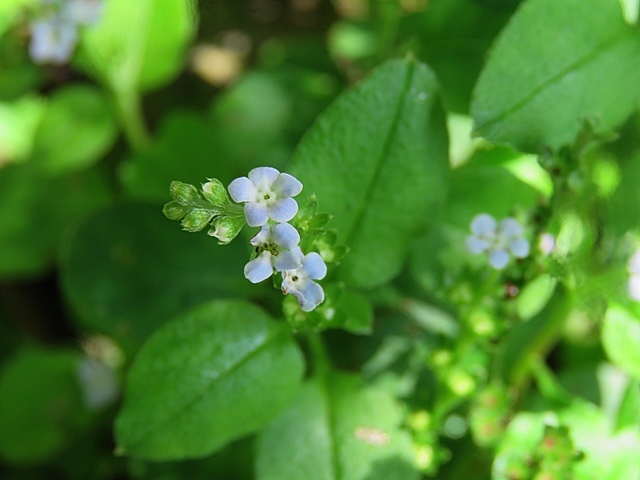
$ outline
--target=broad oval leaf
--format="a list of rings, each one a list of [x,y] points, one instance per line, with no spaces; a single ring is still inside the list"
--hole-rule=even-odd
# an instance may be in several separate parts
[[[614,128],[634,110],[640,95],[640,34],[624,22],[619,2],[611,0],[528,0],[520,8],[499,36],[474,91],[471,109],[475,122],[475,132],[493,142],[508,143],[523,151],[538,153],[543,147],[557,148],[573,142],[584,121],[592,122],[598,131]]]
[[[195,27],[195,14],[192,0],[110,0],[105,3],[101,17],[96,25],[86,28],[82,35],[80,61],[81,65],[117,90],[134,91],[147,90],[161,85],[177,73],[181,68],[186,48],[193,35]]]
[[[640,319],[636,318],[633,314],[624,308],[618,305],[611,305],[607,311],[604,321],[602,332],[602,343],[607,354],[614,363],[630,374],[640,379],[640,350],[638,347],[640,344]]]
[[[304,367],[302,356],[286,325],[273,322],[262,310],[248,303],[239,301],[214,301],[177,317],[157,332],[141,349],[128,375],[124,405],[116,420],[115,430],[118,453],[155,460],[170,460],[203,456],[211,453],[233,440],[256,431],[278,414],[294,396],[301,380]]]
[[[74,373],[81,357],[78,353],[68,350],[46,350],[31,348],[25,348],[7,362],[0,376],[0,456],[11,463],[23,464],[36,463],[52,459],[71,439],[74,432],[71,427],[78,422],[77,416],[83,411],[80,388]]]
[[[373,387],[364,388],[360,379],[352,375],[332,374],[326,382],[316,379],[306,383],[290,406],[258,436],[256,468],[258,480],[384,480],[417,480],[419,476],[412,463],[413,453],[410,437],[398,428],[402,420],[402,411],[389,392]]]
[[[37,131],[35,138],[33,158],[47,172],[58,173],[85,168],[94,163],[98,162],[115,141],[117,130],[107,99],[98,89],[87,85],[75,85],[56,91],[49,102]]]
[[[66,244],[62,267],[63,286],[67,297],[84,322],[92,327],[115,337],[129,347],[139,345],[159,326],[182,311],[209,300],[249,295],[260,292],[243,277],[243,268],[248,256],[242,242],[238,241],[224,247],[218,246],[213,238],[203,234],[188,234],[180,230],[179,226],[163,217],[160,206],[136,203],[113,206],[100,212],[86,222]]]
[[[426,66],[412,59],[389,61],[375,71],[359,85],[339,98],[319,119],[302,140],[290,171],[301,180],[307,193],[316,193],[322,210],[335,216],[330,226],[337,229],[338,241],[349,245],[352,249],[340,267],[340,276],[354,286],[365,288],[378,286],[392,278],[399,272],[413,236],[424,227],[445,195],[448,178],[448,136],[436,78]]]

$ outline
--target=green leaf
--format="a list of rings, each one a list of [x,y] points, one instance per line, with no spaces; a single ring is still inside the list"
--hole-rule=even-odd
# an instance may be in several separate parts
[[[75,369],[80,358],[77,353],[64,350],[38,350],[29,348],[22,350],[7,363],[0,376],[0,456],[13,463],[34,463],[51,459],[68,441],[71,418],[82,409],[80,390],[75,374]]]
[[[35,4],[37,0],[4,0],[0,5],[0,37],[11,27],[13,22],[19,17],[22,11],[33,4]]]
[[[613,195],[607,205],[608,223],[617,235],[623,235],[629,230],[637,228],[640,217],[640,189],[637,188],[640,181],[640,151],[637,151],[621,162],[621,182]]]
[[[317,379],[307,382],[287,409],[258,436],[256,468],[258,480],[384,480],[415,480],[419,477],[412,464],[413,453],[409,436],[398,428],[403,416],[401,409],[388,392],[374,387],[364,387],[359,378],[350,375],[332,374],[325,383]]]
[[[31,155],[37,129],[45,110],[45,103],[38,98],[26,96],[17,101],[9,103],[0,103],[0,130],[2,134],[0,138],[0,167],[4,164],[11,162],[19,162],[27,160]]]
[[[53,262],[59,242],[77,223],[90,213],[108,203],[110,196],[105,180],[97,171],[89,171],[51,178],[43,174],[32,161],[21,165],[13,165],[0,169],[0,190],[2,197],[0,207],[0,276],[29,276],[42,274]]]
[[[474,91],[471,109],[475,122],[475,132],[493,142],[508,143],[523,151],[538,153],[544,147],[556,148],[573,143],[585,119],[593,122],[597,131],[605,131],[616,127],[635,109],[640,93],[637,86],[640,81],[640,37],[637,31],[624,22],[619,2],[609,0],[528,0],[523,4],[499,36]]]
[[[602,332],[602,343],[607,354],[614,363],[633,376],[640,379],[640,350],[637,345],[640,345],[640,319],[636,318],[631,312],[620,306],[614,304],[609,307],[605,316]]]
[[[33,158],[44,170],[51,173],[59,173],[82,169],[99,161],[115,141],[117,132],[116,125],[106,98],[98,89],[85,85],[74,85],[56,91],[51,98],[38,129],[35,139]]]
[[[159,86],[168,81],[179,72],[183,64],[185,51],[194,33],[195,28],[194,7],[191,0],[110,0],[104,4],[102,15],[97,24],[85,29],[81,38],[81,50],[80,62],[85,69],[99,77],[116,91],[137,91],[148,90]]]
[[[85,323],[119,339],[129,346],[139,344],[163,323],[185,309],[207,300],[250,295],[260,291],[243,277],[243,268],[248,259],[248,252],[240,242],[222,248],[210,237],[204,234],[188,235],[162,215],[160,207],[143,204],[122,204],[104,210],[86,222],[66,245],[62,266],[63,285],[68,299]]]
[[[304,183],[305,192],[316,193],[322,211],[333,214],[332,227],[338,231],[338,241],[352,247],[339,268],[341,278],[355,286],[365,288],[378,286],[393,278],[400,270],[412,237],[428,223],[433,211],[444,199],[448,177],[448,145],[445,119],[439,96],[439,89],[435,77],[426,66],[410,59],[390,61],[377,69],[362,83],[339,98],[318,120],[299,145],[290,172]]]
[[[237,301],[219,301],[206,304],[179,316],[156,333],[141,349],[128,375],[124,405],[116,420],[115,432],[118,453],[157,460],[173,460],[208,455],[233,440],[256,431],[269,421],[291,401],[300,382],[304,367],[302,356],[285,324],[274,323],[263,311],[248,303]]]

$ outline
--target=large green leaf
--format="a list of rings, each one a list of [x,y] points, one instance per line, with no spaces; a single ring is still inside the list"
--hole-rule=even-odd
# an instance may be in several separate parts
[[[362,83],[338,99],[319,119],[303,139],[297,151],[291,170],[304,184],[305,192],[317,194],[322,210],[335,215],[331,225],[337,229],[339,241],[349,245],[352,249],[340,268],[341,277],[355,286],[367,288],[383,284],[399,272],[412,237],[424,227],[445,195],[448,177],[448,145],[446,125],[435,77],[425,65],[409,59],[388,61]]]
[[[84,30],[81,42],[82,50],[80,60],[81,64],[116,90],[145,90],[159,86],[175,75],[182,66],[185,50],[194,32],[195,23],[193,1],[189,0],[110,0],[105,3],[99,23]]]
[[[57,173],[81,169],[99,161],[116,139],[116,125],[106,98],[98,89],[87,85],[72,85],[54,93],[46,109],[36,134],[35,139],[33,159],[47,171]]]
[[[370,387],[365,388],[357,377],[339,374],[334,374],[325,382],[316,379],[308,382],[288,408],[262,432],[258,438],[256,467],[258,480],[380,480],[415,480],[419,476],[412,464],[413,453],[409,436],[397,428],[402,420],[402,411],[388,391]]]
[[[2,198],[0,207],[0,276],[29,276],[43,273],[53,262],[60,239],[79,221],[91,212],[105,205],[110,197],[105,180],[97,171],[89,171],[51,178],[45,175],[31,162],[20,165],[13,165],[0,169],[0,190]]]
[[[624,308],[618,305],[611,305],[607,311],[604,322],[602,333],[602,342],[605,350],[610,359],[627,372],[640,379],[640,319],[636,318],[633,314]]]
[[[640,38],[638,32],[624,22],[619,2],[611,0],[528,0],[521,7],[500,35],[476,86],[471,107],[477,134],[495,142],[506,142],[524,151],[538,152],[544,147],[558,148],[573,142],[584,120],[594,121],[597,130],[607,130],[615,127],[635,109],[640,95]]]
[[[77,353],[64,350],[51,351],[31,349],[24,349],[8,362],[0,377],[0,455],[8,461],[18,463],[34,463],[52,458],[69,440],[69,429],[73,415],[82,409],[80,390],[75,374],[75,370],[80,357]]]
[[[239,240],[225,247],[217,245],[214,239],[204,234],[187,234],[163,216],[160,207],[143,204],[121,204],[102,211],[89,220],[66,245],[62,268],[63,283],[67,297],[85,322],[93,327],[115,336],[127,344],[138,345],[165,321],[188,308],[210,299],[234,297],[259,292],[243,276],[243,268],[249,255]]]
[[[236,438],[254,432],[271,420],[293,398],[301,379],[304,367],[302,356],[286,325],[273,322],[263,311],[248,303],[237,301],[218,301],[206,304],[179,316],[156,333],[141,349],[128,375],[124,405],[116,421],[116,436],[118,451],[122,454],[159,460],[199,457],[213,452]]]

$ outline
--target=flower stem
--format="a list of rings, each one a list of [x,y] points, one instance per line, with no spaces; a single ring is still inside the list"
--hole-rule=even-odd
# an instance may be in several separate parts
[[[136,92],[128,89],[116,89],[114,93],[118,114],[120,118],[124,134],[132,150],[137,151],[144,150],[150,143],[150,138],[142,113],[140,98]]]
[[[314,362],[315,376],[321,378],[325,378],[331,369],[331,364],[323,341],[319,333],[309,332],[306,337]]]

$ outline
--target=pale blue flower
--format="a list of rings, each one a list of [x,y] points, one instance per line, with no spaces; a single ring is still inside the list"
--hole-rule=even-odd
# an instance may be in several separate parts
[[[89,358],[83,358],[77,368],[77,375],[82,390],[84,401],[87,407],[92,410],[96,410],[108,406],[116,401],[120,393],[120,387],[116,373],[112,368],[99,361]]]
[[[473,234],[466,239],[466,249],[474,254],[487,253],[490,266],[496,269],[503,269],[508,263],[510,254],[517,258],[524,258],[528,256],[530,251],[530,244],[524,237],[524,229],[516,219],[510,217],[503,220],[498,224],[490,214],[479,214],[471,221],[471,230]]]
[[[321,256],[315,252],[311,252],[303,258],[302,265],[298,268],[284,271],[283,275],[282,290],[284,294],[293,294],[297,299],[302,310],[309,313],[324,301],[324,292],[321,286],[313,280],[322,280],[327,272],[327,268]]]
[[[63,2],[61,16],[70,22],[76,25],[90,25],[96,23],[100,17],[103,5],[102,4],[102,0],[68,0]]]
[[[76,26],[63,20],[57,16],[51,16],[34,22],[31,26],[31,39],[29,47],[29,53],[32,59],[37,63],[45,63],[62,64],[67,62],[71,57],[77,41],[77,30]]]
[[[291,220],[296,214],[298,210],[297,202],[292,198],[302,192],[302,184],[290,174],[282,173],[271,167],[259,167],[250,171],[248,177],[240,177],[231,182],[228,189],[233,201],[240,203],[245,203],[244,208],[245,216],[248,224],[253,227],[265,225],[269,219],[279,223]]]
[[[274,270],[281,271],[298,268],[302,265],[303,255],[298,245],[300,237],[296,229],[288,223],[281,223],[270,226],[264,224],[259,233],[252,238],[250,244],[256,247],[257,257],[246,264],[244,271],[245,277],[253,283],[261,282],[271,276]]]

